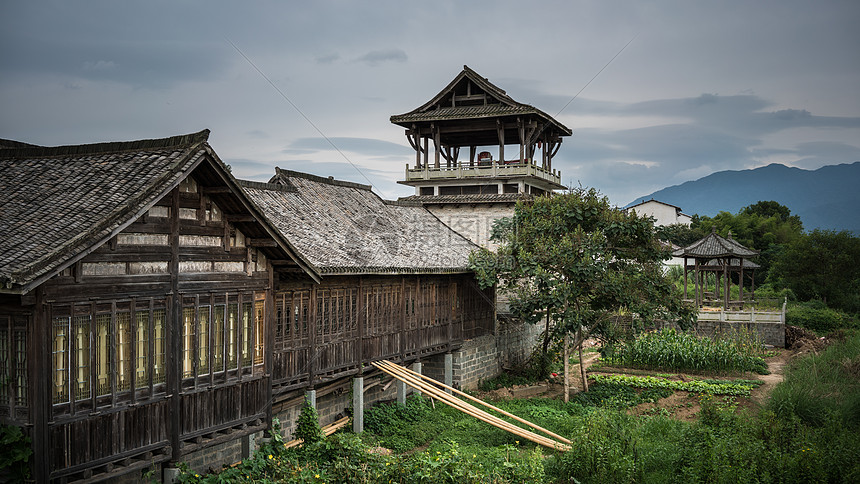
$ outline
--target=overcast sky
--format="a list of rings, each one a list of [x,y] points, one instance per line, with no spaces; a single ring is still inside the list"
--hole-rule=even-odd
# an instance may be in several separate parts
[[[412,188],[396,184],[414,157],[401,128],[390,123],[389,116],[408,112],[431,99],[467,65],[518,100],[543,110],[574,130],[553,161],[567,184],[597,187],[619,206],[661,188],[702,177],[716,171],[746,169],[776,163],[809,169],[860,160],[860,3],[856,1],[592,1],[464,1],[272,2],[180,1],[1,1],[0,13],[0,138],[50,145],[157,138],[211,129],[210,143],[238,177],[267,181],[275,166],[372,184],[385,199],[412,194]],[[629,42],[629,46],[571,103],[571,99]]]

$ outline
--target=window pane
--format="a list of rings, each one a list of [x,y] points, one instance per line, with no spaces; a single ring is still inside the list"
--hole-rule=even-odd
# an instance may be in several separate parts
[[[242,366],[251,366],[251,338],[252,316],[252,307],[251,303],[243,303],[242,320]]]
[[[227,353],[228,369],[236,369],[238,361],[237,356],[238,326],[238,304],[234,303],[228,305],[228,312],[227,339],[228,337]]]
[[[130,312],[122,312],[116,314],[117,322],[117,334],[116,349],[117,353],[116,357],[118,370],[117,375],[117,391],[125,391],[130,389],[132,368],[131,353],[132,336],[130,318]]]
[[[90,315],[80,315],[74,317],[74,343],[75,353],[73,358],[75,369],[76,389],[76,400],[83,400],[91,397],[90,364],[90,353],[91,349],[90,336],[90,327],[91,319]]]
[[[255,302],[256,323],[255,326],[255,341],[254,364],[259,365],[263,364],[264,360],[264,312],[264,300],[259,300]]]
[[[149,312],[136,312],[136,360],[135,371],[136,385],[138,388],[148,385],[148,350]]]
[[[153,384],[165,383],[166,372],[165,351],[165,309],[155,309],[153,313],[154,352],[153,371]]]
[[[225,310],[226,309],[224,305],[217,305],[214,309],[214,360],[214,371],[224,371],[224,360]]]
[[[95,341],[96,383],[96,396],[109,395],[111,391],[110,379],[111,367],[110,354],[111,324],[111,318],[110,314],[101,314],[96,316]]]
[[[182,342],[183,340],[182,361],[182,378],[194,377],[193,368],[193,355],[194,319],[194,308],[186,307],[183,311]]]
[[[61,403],[68,402],[69,398],[68,375],[68,337],[70,318],[66,317],[54,318],[53,325],[52,360],[53,368],[53,403]]]
[[[209,374],[209,311],[209,306],[199,306],[198,311],[198,375]]]

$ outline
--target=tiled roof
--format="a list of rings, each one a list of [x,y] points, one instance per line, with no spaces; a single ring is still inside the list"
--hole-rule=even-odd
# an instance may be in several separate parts
[[[423,204],[458,204],[481,203],[514,203],[520,200],[532,200],[535,196],[530,194],[509,193],[507,194],[489,194],[455,195],[414,195],[406,197],[402,197],[398,200],[408,202],[417,202]]]
[[[739,260],[742,261],[744,269],[756,269],[761,267],[760,265],[749,260],[743,259],[731,258],[729,261],[728,267],[736,269],[740,267]],[[721,267],[724,265],[719,261],[715,259],[709,261],[704,265],[711,267]]]
[[[395,124],[408,127],[409,123],[423,121],[431,121],[471,119],[512,115],[532,114],[550,123],[564,135],[570,136],[572,131],[549,115],[542,111],[532,106],[518,102],[512,98],[503,90],[464,64],[464,69],[441,91],[429,101],[423,105],[407,113],[391,116],[390,121]],[[497,102],[491,102],[485,105],[475,106],[439,107],[439,102],[455,89],[465,78],[471,81]]]
[[[449,107],[419,112],[412,112],[401,115],[391,116],[390,121],[395,124],[415,122],[416,121],[431,121],[455,119],[472,119],[486,117],[491,117],[522,114],[544,114],[533,106],[523,105],[509,106],[501,104],[491,104],[484,106],[467,106]]]
[[[23,286],[58,269],[74,257],[84,254],[119,228],[136,219],[199,162],[207,151],[208,129],[195,134],[155,140],[56,147],[39,147],[16,142],[0,141],[0,278],[0,283],[8,288],[15,284]]]
[[[744,258],[758,255],[758,251],[748,249],[730,238],[724,238],[712,231],[712,233],[685,248],[674,251],[673,255],[677,257],[691,257],[708,258],[729,257],[731,256]]]
[[[369,186],[323,178],[277,168],[275,177],[267,184],[239,181],[256,205],[261,208],[268,219],[300,253],[323,274],[366,273],[412,273],[465,272],[469,253],[478,247],[449,228],[422,207],[415,204],[384,201],[371,191]]]

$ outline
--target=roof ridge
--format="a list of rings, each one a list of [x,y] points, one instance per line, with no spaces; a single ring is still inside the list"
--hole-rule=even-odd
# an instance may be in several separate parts
[[[349,181],[339,180],[335,179],[332,177],[323,177],[307,173],[284,169],[276,167],[276,175],[269,180],[270,185],[281,176],[288,177],[303,178],[311,181],[333,185],[372,191],[372,186]]]
[[[294,193],[299,191],[294,186],[290,185],[276,184],[278,183],[261,182],[236,178],[238,184],[244,188],[250,188]]]
[[[136,151],[149,149],[188,146],[208,141],[210,130],[205,129],[198,132],[165,138],[130,141],[105,142],[77,145],[70,145],[50,147],[32,145],[28,147],[0,148],[0,158],[19,158],[41,156],[77,155],[103,153],[114,153],[122,151]]]

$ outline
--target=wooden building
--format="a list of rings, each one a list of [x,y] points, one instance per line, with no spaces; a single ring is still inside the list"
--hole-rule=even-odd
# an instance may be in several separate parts
[[[516,201],[543,195],[563,188],[560,171],[553,168],[552,163],[564,137],[572,135],[571,130],[538,108],[514,100],[503,90],[465,65],[463,70],[441,91],[423,105],[407,113],[391,116],[391,122],[404,128],[407,140],[415,151],[415,166],[406,165],[406,178],[398,183],[415,187],[415,194],[405,199],[421,203],[444,222],[480,245],[492,247],[489,238],[491,225],[496,219],[512,215]],[[461,148],[469,148],[468,158],[459,156]],[[514,153],[505,148],[516,146]]]
[[[244,190],[207,143],[208,131],[165,139],[47,148],[0,140],[0,422],[24,427],[34,446],[33,475],[38,482],[87,482],[126,476],[149,466],[171,465],[260,432],[271,423],[272,404],[278,396],[330,379],[362,372],[362,363],[379,358],[408,358],[448,350],[465,336],[492,330],[492,307],[474,287],[461,259],[467,244],[447,238],[458,256],[434,267],[430,253],[421,264],[373,266],[370,254],[361,270],[347,262],[319,263],[331,246],[303,244],[305,239],[327,242],[330,237],[347,236],[346,254],[391,251],[398,233],[382,233],[372,245],[373,231],[319,235],[318,213],[295,209],[307,219],[280,224],[258,194],[300,194],[293,181],[262,187],[249,182]],[[311,198],[323,199],[330,194],[305,192]],[[338,216],[365,220],[347,210]],[[378,200],[378,206],[401,210]]]

